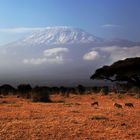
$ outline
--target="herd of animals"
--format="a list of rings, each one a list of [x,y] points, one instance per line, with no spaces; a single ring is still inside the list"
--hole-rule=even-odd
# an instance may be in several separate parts
[[[118,103],[114,103],[114,107],[119,108],[123,108],[123,105],[122,105]],[[124,105],[127,107],[134,107],[133,103],[125,103]],[[91,106],[99,106],[99,104],[96,100],[96,102],[91,103]]]

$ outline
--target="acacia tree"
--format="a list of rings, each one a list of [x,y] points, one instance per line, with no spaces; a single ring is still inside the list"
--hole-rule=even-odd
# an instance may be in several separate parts
[[[134,58],[126,58],[128,59],[118,61],[109,66],[104,66],[101,68],[97,69],[93,75],[92,74],[91,79],[105,79],[113,82],[116,81],[125,81],[130,84],[137,87],[140,87],[140,57],[136,57]]]

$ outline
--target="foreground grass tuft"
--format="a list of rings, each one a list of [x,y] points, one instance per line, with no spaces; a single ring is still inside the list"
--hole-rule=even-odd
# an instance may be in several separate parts
[[[94,115],[89,118],[92,120],[110,120],[106,117],[101,115]]]

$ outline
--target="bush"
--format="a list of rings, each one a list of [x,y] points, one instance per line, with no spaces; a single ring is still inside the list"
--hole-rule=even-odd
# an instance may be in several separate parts
[[[136,87],[131,87],[133,88],[129,89],[128,93],[132,93],[137,94],[135,93],[140,93],[140,88]]]
[[[0,87],[0,94],[7,96],[6,95],[14,94],[15,92],[15,88],[10,85],[6,84],[5,84],[1,86]]]
[[[138,99],[140,98],[140,94],[136,94],[134,97]]]
[[[32,89],[33,88],[29,85],[31,84],[20,84],[17,88],[17,89],[19,93],[18,94],[22,97],[26,98],[30,98],[30,93]]]
[[[92,117],[91,115],[91,120],[108,120],[108,118],[104,116],[98,115],[93,115]]]
[[[69,97],[69,94],[66,87],[61,86],[60,89],[61,95],[67,97]]]
[[[36,87],[32,90],[31,95],[31,100],[34,102],[51,102],[49,95],[50,93],[46,88],[42,87]]]
[[[79,86],[78,84],[77,89],[80,94],[84,94],[86,90],[84,86],[80,85]]]
[[[100,93],[103,95],[108,95],[109,94],[109,90],[108,86],[105,86],[101,89]]]

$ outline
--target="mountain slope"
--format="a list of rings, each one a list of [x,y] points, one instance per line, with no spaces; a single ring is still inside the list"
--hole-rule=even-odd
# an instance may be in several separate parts
[[[88,33],[81,29],[70,27],[47,27],[45,28],[41,28],[32,33],[30,33],[21,39],[4,46],[1,46],[0,51],[0,67],[1,65],[0,77],[1,77],[0,81],[11,81],[26,82],[28,81],[35,84],[42,83],[46,83],[52,85],[76,85],[78,84],[91,85],[94,83],[89,78],[91,73],[98,68],[104,65],[108,65],[118,60],[123,59],[129,57],[136,57],[140,56],[140,43],[120,39],[106,40],[100,38]]]
[[[30,34],[30,35],[21,40],[21,42],[25,44],[36,45],[42,44],[47,45],[54,45],[69,44],[73,44],[88,43],[99,42],[103,41],[103,39],[95,36],[89,33],[88,33],[81,29],[77,28],[69,27],[65,27],[61,26],[59,27],[49,27],[43,28]]]

